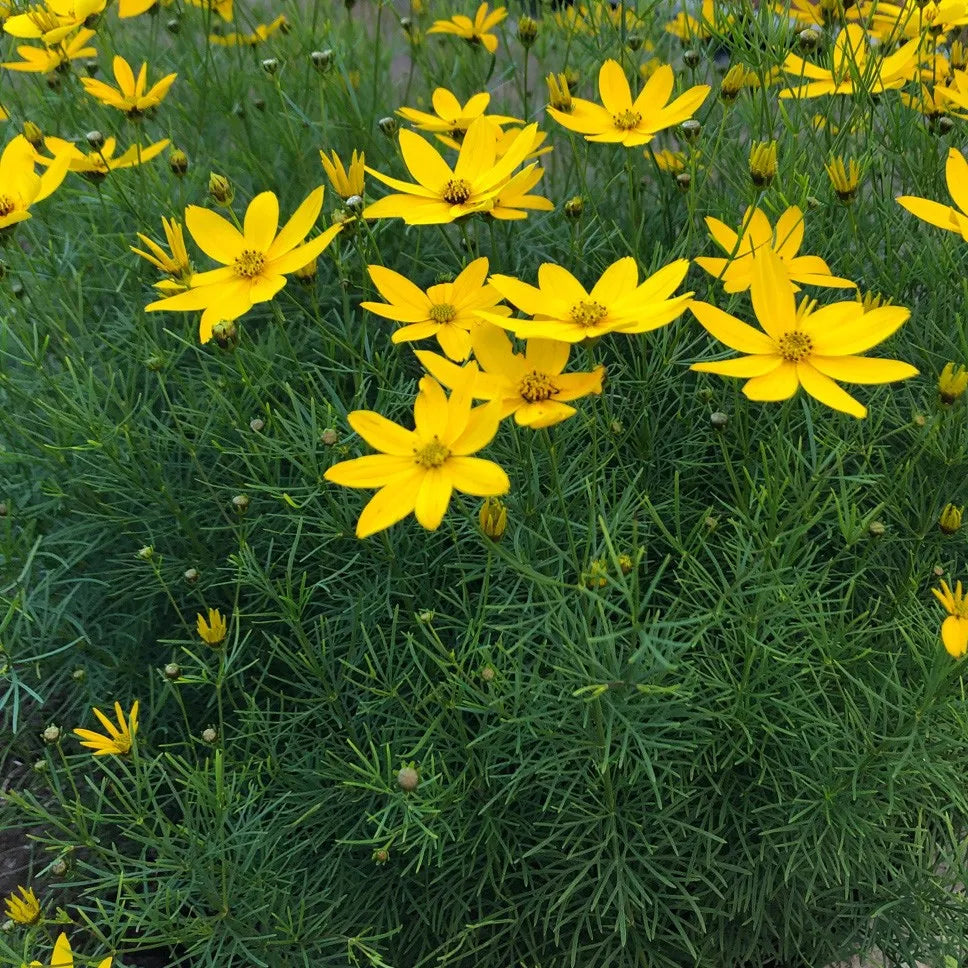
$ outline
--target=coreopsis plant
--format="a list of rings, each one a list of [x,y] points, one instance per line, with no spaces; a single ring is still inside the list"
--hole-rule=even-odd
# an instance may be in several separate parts
[[[407,224],[420,225],[449,223],[463,216],[492,210],[494,201],[533,148],[537,127],[534,123],[522,129],[501,158],[497,157],[497,129],[485,118],[478,118],[468,129],[453,169],[428,142],[414,132],[404,130],[399,133],[399,143],[404,162],[416,183],[403,182],[367,167],[366,172],[398,191],[368,206],[363,213],[364,218],[402,218]]]
[[[891,383],[918,375],[918,369],[902,361],[858,356],[890,336],[909,318],[910,312],[903,307],[885,306],[866,312],[859,301],[839,302],[816,309],[814,301],[805,299],[798,309],[794,297],[794,287],[780,257],[766,248],[754,257],[751,290],[753,309],[762,331],[707,303],[695,300],[689,308],[706,330],[719,341],[746,355],[721,361],[693,363],[691,370],[747,379],[742,392],[754,401],[778,401],[790,398],[801,388],[825,405],[862,419],[868,410],[834,381],[867,384]]]
[[[9,35],[23,39],[34,39],[42,41],[46,47],[55,47],[76,29],[82,26],[89,17],[95,16],[104,10],[107,0],[44,0],[44,4],[32,6],[24,12],[13,15],[3,21],[3,30]]]
[[[199,248],[222,267],[195,274],[190,289],[150,303],[145,311],[202,311],[199,327],[200,341],[206,343],[212,338],[213,327],[217,322],[237,319],[257,304],[269,301],[286,285],[286,276],[302,268],[320,255],[343,227],[339,224],[332,226],[310,241],[306,240],[322,209],[324,187],[319,185],[301,204],[283,227],[279,229],[279,202],[271,190],[257,195],[248,206],[241,231],[217,213],[199,206],[188,206],[185,215],[186,227]]]
[[[940,589],[932,589],[933,594],[944,607],[948,614],[941,626],[941,638],[946,650],[954,658],[960,658],[968,652],[968,599],[963,590],[962,582],[958,581],[953,589],[943,580]]]
[[[885,56],[871,49],[867,31],[859,24],[849,23],[837,36],[832,50],[829,69],[812,63],[793,53],[788,53],[782,65],[783,70],[799,83],[797,87],[786,88],[780,92],[779,98],[810,98],[828,94],[853,95],[859,92],[874,94],[902,87],[916,76],[921,56],[920,39],[909,41],[892,53]]]
[[[486,284],[489,267],[488,258],[482,257],[472,262],[451,282],[435,284],[424,291],[401,274],[380,265],[368,265],[369,276],[387,303],[366,301],[360,307],[381,317],[405,324],[392,332],[391,341],[396,344],[421,340],[434,337],[446,355],[453,360],[462,361],[468,358],[471,346],[471,332],[480,321],[479,311],[510,315],[510,308],[498,305],[503,298],[497,290]]]
[[[93,711],[105,730],[104,734],[87,729],[77,728],[72,732],[81,740],[81,745],[94,751],[93,756],[124,755],[130,752],[138,729],[139,700],[135,700],[128,715],[125,715],[119,702],[114,702],[114,709],[117,722],[117,726],[103,713],[94,706]]]
[[[0,232],[31,217],[30,207],[48,197],[62,184],[68,170],[69,156],[63,152],[55,156],[42,174],[37,173],[37,156],[34,149],[23,135],[18,135],[7,144],[0,156]]]
[[[968,242],[968,161],[957,148],[951,147],[948,152],[945,171],[947,188],[957,208],[917,196],[901,196],[896,199],[899,204],[920,219],[934,226],[960,234],[964,240]]]
[[[486,323],[475,328],[471,337],[477,371],[461,367],[439,355],[426,351],[417,351],[416,355],[427,371],[447,388],[462,387],[470,382],[471,392],[475,399],[499,401],[501,408],[501,419],[513,415],[516,423],[536,429],[553,426],[575,415],[578,411],[568,403],[592,394],[601,394],[605,368],[601,364],[589,372],[563,372],[569,358],[572,344],[555,340],[535,338],[528,340],[524,353],[516,353],[510,339],[502,329]]]
[[[324,479],[340,485],[357,488],[380,488],[362,511],[356,527],[356,537],[364,538],[390,527],[412,513],[426,530],[436,530],[448,508],[453,491],[481,497],[502,495],[511,488],[507,474],[497,463],[473,456],[493,440],[501,420],[499,407],[495,402],[473,408],[469,384],[455,390],[448,399],[440,385],[430,376],[422,378],[414,406],[415,429],[410,431],[372,411],[354,411],[348,415],[349,424],[358,435],[380,453],[338,463],[326,470]]]
[[[826,262],[817,255],[799,255],[805,232],[804,215],[799,206],[789,206],[778,218],[774,228],[765,212],[758,207],[746,209],[737,232],[718,219],[707,215],[705,220],[713,241],[726,253],[726,258],[699,256],[694,259],[696,264],[721,282],[726,293],[738,293],[749,289],[753,275],[754,254],[768,250],[776,254],[783,263],[789,278],[795,283],[836,288],[857,288],[850,280],[834,276]]]
[[[29,925],[37,923],[41,917],[42,911],[40,903],[33,889],[18,885],[16,892],[12,893],[5,898],[4,914],[16,924]]]
[[[573,343],[614,332],[641,333],[666,325],[683,313],[693,294],[673,295],[688,271],[688,260],[675,260],[639,284],[637,263],[628,255],[612,264],[589,291],[569,272],[560,265],[545,263],[538,269],[538,286],[534,287],[513,277],[500,274],[492,275],[489,282],[504,298],[533,319],[527,320],[482,312],[481,317],[491,323],[512,331],[520,338],[541,338]]]
[[[427,31],[428,34],[448,34],[458,36],[472,45],[482,45],[492,56],[498,49],[498,38],[493,32],[494,28],[507,17],[506,7],[497,7],[490,12],[488,2],[482,2],[476,12],[473,20],[463,14],[456,14],[447,20],[436,20]]]
[[[674,75],[670,65],[663,65],[652,75],[634,100],[625,72],[617,61],[608,59],[600,67],[598,81],[601,104],[579,98],[572,98],[570,111],[564,111],[548,106],[547,112],[564,127],[582,134],[587,141],[617,143],[629,147],[646,144],[660,131],[674,126],[691,117],[709,94],[709,85],[696,85],[670,102],[674,86]]]
[[[18,61],[0,63],[0,67],[19,72],[28,73],[49,74],[55,71],[68,69],[72,61],[81,58],[92,58],[97,56],[97,50],[87,44],[96,33],[88,28],[81,28],[72,36],[67,36],[54,46],[40,48],[28,45],[20,45],[15,50],[22,60]]]
[[[177,77],[177,73],[170,73],[148,88],[147,83],[147,63],[143,63],[136,78],[129,63],[119,55],[115,55],[112,64],[113,71],[117,84],[117,88],[95,78],[81,78],[81,83],[88,94],[104,104],[123,112],[131,119],[139,117],[162,102]]]
[[[58,157],[67,156],[69,170],[80,174],[92,181],[99,181],[113,171],[137,166],[147,163],[161,154],[170,143],[169,139],[163,139],[157,142],[143,146],[138,144],[131,145],[116,157],[117,141],[114,136],[107,137],[99,148],[84,153],[76,144],[54,136],[44,138],[44,145],[53,157],[38,155],[37,159],[39,164],[52,166]]]

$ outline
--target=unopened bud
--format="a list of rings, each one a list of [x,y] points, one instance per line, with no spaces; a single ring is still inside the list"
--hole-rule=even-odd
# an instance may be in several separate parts
[[[233,320],[222,320],[214,324],[212,332],[213,338],[221,349],[233,349],[238,343],[238,331],[236,322]]]
[[[261,61],[261,66],[264,72],[271,76],[276,74],[279,66],[279,62],[277,58],[266,58]]]
[[[50,872],[56,877],[61,877],[67,872],[68,866],[67,862],[62,858],[58,858],[50,865]]]
[[[145,360],[145,368],[152,372],[158,372],[163,369],[165,361],[163,356],[159,354],[154,354]]]
[[[231,502],[235,511],[240,514],[244,514],[248,509],[250,505],[250,499],[248,495],[244,494],[240,494],[233,497]]]
[[[223,175],[211,172],[208,187],[208,192],[211,198],[218,204],[224,207],[230,206],[234,199],[234,190],[230,181]]]
[[[95,151],[99,151],[103,146],[105,142],[105,137],[101,131],[94,129],[87,132],[85,138],[91,148]]]
[[[262,431],[265,426],[265,422],[260,418],[255,418],[250,421],[249,427],[252,431],[258,433]]]
[[[50,725],[43,730],[42,737],[43,741],[47,744],[53,744],[58,742],[61,736],[61,730],[55,725]]]
[[[321,74],[325,73],[330,67],[332,60],[332,52],[329,48],[325,50],[316,50],[311,53],[310,58],[313,66],[316,71]]]
[[[701,123],[695,119],[688,119],[680,124],[680,130],[683,136],[686,140],[691,142],[696,140],[699,136],[701,132]]]
[[[210,744],[214,744],[218,738],[218,733],[214,728],[210,727],[202,731],[201,737],[203,741]]]
[[[337,431],[332,428],[327,428],[321,433],[320,440],[326,446],[334,446],[340,439]]]
[[[189,165],[188,155],[182,150],[175,148],[170,151],[169,158],[169,166],[171,171],[178,176],[183,176],[187,172]]]
[[[964,509],[949,503],[944,507],[939,518],[939,526],[941,531],[945,534],[952,535],[958,532],[961,527]]]
[[[626,44],[631,51],[636,52],[641,48],[644,42],[644,39],[642,35],[638,33],[631,33],[627,35]]]
[[[166,28],[168,32],[174,35],[179,33],[181,28],[181,21],[177,18],[171,18],[166,23]]]
[[[5,502],[0,502],[0,518],[4,518],[8,516],[9,512],[9,505]]]
[[[565,202],[564,209],[565,216],[571,219],[578,219],[583,215],[584,207],[584,199],[580,196],[574,196]]]
[[[683,54],[683,60],[686,65],[691,68],[697,67],[701,60],[701,56],[699,52],[693,49],[688,49]]]
[[[96,59],[89,59],[84,64],[85,70],[88,75],[92,77],[96,76],[99,72],[100,66]]]
[[[819,44],[821,37],[818,31],[811,28],[807,28],[799,32],[798,36],[798,40],[801,47],[808,50],[815,48]]]
[[[505,533],[507,525],[507,509],[503,502],[496,497],[487,497],[481,505],[479,513],[479,522],[482,532],[489,538],[495,541],[499,541]]]
[[[183,574],[184,580],[190,584],[193,584],[197,582],[199,577],[199,572],[196,568],[192,567],[186,570]]]
[[[724,431],[728,424],[728,415],[723,412],[715,411],[710,416],[710,424],[713,429],[720,432]]]
[[[388,848],[377,848],[372,852],[371,857],[374,862],[379,865],[383,865],[389,860],[390,854]]]
[[[534,43],[538,34],[538,22],[529,16],[524,16],[519,19],[517,35],[518,40],[525,49],[529,49]]]
[[[175,681],[181,677],[181,670],[179,665],[175,663],[169,663],[164,666],[163,673],[166,679],[170,681]]]
[[[399,125],[396,119],[390,116],[379,119],[377,124],[380,131],[388,138],[393,138],[397,133]]]
[[[137,551],[136,556],[141,560],[148,561],[152,559],[154,555],[154,551],[153,546],[147,545],[142,547]]]
[[[887,529],[885,524],[878,520],[876,520],[871,522],[868,528],[868,532],[872,537],[877,538],[883,536],[886,532]]]
[[[83,668],[75,668],[71,674],[71,678],[76,682],[83,682],[86,678],[86,670]]]
[[[480,676],[486,682],[493,682],[496,677],[496,671],[492,665],[486,665],[481,669]]]
[[[688,172],[679,172],[675,177],[676,184],[683,192],[688,191],[691,187],[692,175]]]
[[[955,123],[952,118],[947,115],[942,115],[941,117],[937,118],[936,125],[939,134],[945,135],[951,132],[955,126]]]
[[[43,133],[39,126],[33,122],[28,120],[23,123],[22,129],[22,133],[24,137],[34,148],[38,148],[41,144],[43,140]]]
[[[416,769],[412,767],[405,767],[398,772],[397,777],[397,782],[400,788],[406,792],[412,792],[417,789],[419,782],[419,775]]]

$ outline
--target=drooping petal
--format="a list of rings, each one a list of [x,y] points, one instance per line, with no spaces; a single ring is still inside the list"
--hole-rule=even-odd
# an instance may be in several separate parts
[[[366,538],[395,524],[413,512],[419,487],[424,473],[423,468],[417,468],[411,473],[401,476],[379,490],[365,506],[357,522],[356,533],[358,538]]]

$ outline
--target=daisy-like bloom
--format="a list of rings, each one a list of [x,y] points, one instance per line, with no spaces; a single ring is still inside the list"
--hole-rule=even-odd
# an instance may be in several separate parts
[[[705,220],[714,242],[727,254],[728,258],[698,257],[694,259],[695,263],[711,275],[721,280],[727,293],[739,293],[749,288],[752,277],[754,252],[770,249],[783,261],[789,277],[793,282],[837,288],[855,288],[855,284],[849,280],[833,276],[825,261],[817,256],[798,255],[804,236],[804,216],[799,207],[792,206],[781,214],[774,229],[765,213],[759,208],[746,210],[741,222],[739,234],[717,219],[707,216]]]
[[[859,92],[874,94],[902,87],[918,73],[920,40],[916,39],[910,41],[891,54],[883,57],[872,51],[867,33],[860,24],[850,23],[838,35],[834,43],[829,70],[807,61],[790,52],[781,66],[784,71],[798,78],[799,87],[781,90],[779,98],[808,98],[831,94],[852,95]]]
[[[129,715],[126,717],[119,702],[115,702],[114,709],[118,723],[117,727],[96,707],[92,710],[106,731],[106,735],[90,730],[78,728],[72,732],[82,740],[81,745],[94,751],[93,756],[114,755],[124,755],[130,752],[138,726],[138,713],[139,703],[137,699],[133,704]]]
[[[934,95],[939,114],[946,112],[963,119],[968,117],[968,78],[968,72],[961,70],[954,70],[948,84],[935,86]]]
[[[169,251],[140,232],[137,236],[149,251],[147,252],[131,246],[131,251],[148,261],[169,278],[153,285],[165,294],[182,291],[190,287],[193,275],[193,267],[185,245],[183,230],[181,224],[174,218],[169,219],[161,217]]]
[[[845,3],[841,0],[791,0],[779,0],[771,6],[773,10],[780,18],[790,18],[798,28],[818,28],[822,30],[829,25],[859,19],[858,9],[852,0]]]
[[[588,395],[601,393],[605,367],[600,365],[591,372],[563,373],[571,350],[570,344],[550,339],[528,339],[524,354],[515,353],[510,339],[502,329],[485,323],[473,331],[472,340],[475,361],[480,368],[469,385],[473,398],[500,402],[502,419],[513,414],[516,423],[536,429],[555,425],[574,415],[578,411],[566,403]],[[429,373],[448,388],[461,387],[468,383],[468,368],[459,366],[434,353],[417,350],[416,355]]]
[[[96,32],[83,27],[71,38],[66,38],[53,47],[39,48],[27,45],[22,45],[15,48],[22,61],[1,63],[0,67],[19,72],[47,74],[59,70],[67,69],[72,60],[80,58],[92,58],[97,56],[97,49],[86,45]]]
[[[642,283],[638,284],[638,268],[633,257],[623,257],[605,271],[589,293],[572,274],[557,264],[545,263],[538,270],[538,288],[510,276],[494,275],[488,281],[503,297],[534,319],[507,319],[488,313],[480,314],[486,321],[512,331],[521,339],[542,338],[571,343],[601,336],[609,332],[640,333],[664,326],[681,315],[693,294],[673,295],[688,271],[689,260],[680,259],[662,268]]]
[[[11,893],[5,900],[5,913],[8,918],[16,923],[24,925],[32,925],[39,921],[42,913],[41,906],[32,888],[26,888],[18,885],[19,896],[15,893]]]
[[[481,92],[474,95],[463,105],[453,93],[441,86],[434,90],[431,100],[435,113],[432,114],[404,106],[395,112],[414,125],[417,129],[433,133],[450,135],[454,139],[461,141],[472,123],[478,118],[484,116],[491,99],[490,93]],[[491,122],[498,125],[513,123],[522,123],[520,119],[499,115],[487,115]]]
[[[453,490],[479,497],[499,496],[511,489],[507,474],[497,463],[472,456],[492,441],[500,422],[500,409],[494,402],[473,409],[467,386],[453,392],[448,400],[438,382],[426,375],[422,378],[414,407],[415,430],[409,431],[372,411],[354,411],[347,416],[352,429],[379,453],[339,463],[326,470],[324,479],[343,486],[379,489],[361,513],[356,529],[357,537],[363,538],[394,525],[412,512],[423,527],[435,531],[446,512]]]
[[[46,198],[57,189],[66,176],[69,160],[66,154],[60,154],[53,159],[43,174],[36,174],[36,152],[23,135],[18,135],[7,144],[0,156],[0,232],[31,217],[30,206]]]
[[[51,136],[44,139],[44,144],[55,158],[63,154],[67,156],[70,170],[81,174],[92,181],[99,181],[112,171],[140,165],[151,160],[160,154],[170,143],[168,138],[146,146],[132,145],[115,158],[117,143],[113,136],[106,138],[100,150],[85,153],[72,142]],[[38,154],[37,159],[41,165],[51,165],[53,160]]]
[[[88,77],[81,78],[81,83],[88,94],[107,106],[120,110],[130,118],[138,118],[163,100],[177,76],[175,73],[168,74],[148,89],[147,84],[147,64],[143,63],[136,79],[129,63],[117,54],[113,60],[113,71],[117,84],[116,88],[102,81]]]
[[[674,84],[674,75],[671,66],[663,65],[650,77],[637,97],[633,101],[629,84],[622,67],[616,61],[609,59],[600,68],[598,82],[602,105],[579,98],[573,98],[571,112],[563,112],[549,106],[546,111],[565,127],[581,134],[589,141],[618,143],[630,147],[649,143],[657,132],[671,127],[689,118],[706,98],[710,90],[709,85],[696,85],[669,103]]]
[[[942,642],[949,654],[956,659],[963,657],[968,650],[968,598],[963,591],[962,582],[958,581],[953,591],[946,582],[942,580],[940,589],[932,589],[933,593],[949,614],[942,624],[941,631]]]
[[[287,275],[307,265],[321,254],[340,230],[341,224],[334,225],[309,242],[304,241],[316,221],[322,206],[324,190],[320,185],[303,202],[282,229],[278,230],[279,208],[277,196],[269,190],[253,198],[246,211],[242,232],[215,212],[198,206],[188,206],[185,216],[186,226],[199,248],[223,267],[194,275],[191,289],[148,304],[146,311],[182,311],[203,310],[200,325],[200,340],[204,343],[210,341],[214,323],[236,319],[258,303],[270,301],[285,285]]]
[[[920,219],[930,224],[948,231],[959,233],[964,240],[968,242],[968,162],[958,149],[951,147],[949,151],[946,166],[946,183],[950,194],[957,208],[915,196],[903,196],[896,198],[899,204]]]
[[[487,214],[493,218],[501,220],[518,220],[526,218],[528,210],[552,211],[555,207],[552,201],[543,196],[528,194],[543,177],[544,172],[542,168],[532,165],[511,177],[500,190]]]
[[[74,968],[73,954],[66,934],[62,932],[56,940],[50,960],[42,963],[35,960],[31,962],[29,968]],[[97,968],[111,968],[113,958],[109,957],[98,963]]]
[[[498,160],[496,128],[485,118],[478,118],[468,129],[453,170],[429,143],[414,132],[404,130],[399,133],[399,143],[404,162],[417,183],[411,184],[384,175],[367,166],[366,171],[398,192],[377,201],[364,210],[363,218],[401,217],[408,224],[445,224],[463,216],[491,209],[495,198],[533,147],[537,126],[533,124],[522,129],[504,155]]]
[[[716,28],[716,6],[714,0],[703,0],[700,13],[697,17],[684,10],[680,12],[664,26],[666,31],[683,41],[689,43],[710,38]]]
[[[196,626],[199,637],[207,644],[214,647],[219,645],[225,640],[227,633],[227,623],[225,618],[219,610],[208,608],[208,620],[201,614],[197,614]]]
[[[923,4],[911,0],[898,4],[878,1],[860,4],[859,9],[861,18],[868,23],[871,34],[885,42],[895,42],[903,38],[918,38],[927,33],[938,34],[968,24],[968,2],[964,0],[943,0],[939,3],[931,0]]]
[[[496,52],[498,45],[498,37],[491,31],[507,17],[506,7],[497,7],[490,13],[488,2],[481,2],[473,21],[465,15],[458,14],[447,20],[437,20],[427,31],[428,35],[439,33],[457,35],[473,45],[481,45],[492,55]]]
[[[253,32],[244,34],[235,32],[225,35],[210,34],[208,39],[210,43],[222,46],[255,46],[266,41],[271,36],[278,31],[286,32],[289,28],[288,19],[281,14],[270,23],[258,25]]]
[[[898,92],[899,99],[906,107],[921,114],[930,123],[935,122],[946,113],[951,113],[959,117],[965,116],[951,110],[950,105],[946,104],[942,93],[945,89],[940,85],[933,88],[922,83],[913,94],[902,90]]]
[[[105,8],[107,0],[45,0],[44,4],[33,6],[25,12],[10,17],[3,22],[3,28],[6,33],[22,39],[40,39],[48,48],[57,45],[90,17],[95,16]]]
[[[848,204],[853,201],[857,193],[861,174],[858,162],[853,158],[843,159],[845,158],[837,156],[831,158],[829,162],[825,164],[825,169],[836,194],[843,203]]]
[[[944,367],[938,379],[938,389],[942,403],[949,405],[955,402],[968,388],[968,367],[949,362]]]
[[[868,410],[834,381],[868,384],[888,383],[916,376],[919,371],[902,361],[857,356],[892,335],[911,315],[906,308],[889,306],[866,312],[857,300],[835,303],[816,310],[813,300],[805,300],[798,309],[794,300],[794,289],[782,262],[772,250],[764,249],[755,257],[751,293],[753,308],[762,330],[756,329],[706,302],[691,302],[690,309],[705,329],[721,343],[748,355],[715,362],[702,362],[691,365],[693,370],[747,379],[742,392],[753,401],[776,401],[789,399],[801,388],[828,407],[862,419]]]
[[[365,156],[363,152],[353,151],[349,165],[345,167],[342,161],[334,150],[330,152],[331,157],[327,157],[326,153],[320,150],[320,159],[328,180],[339,197],[345,200],[355,196],[363,197],[365,170]]]
[[[368,272],[374,284],[387,303],[363,302],[360,307],[379,316],[406,324],[392,332],[391,341],[396,344],[421,340],[433,336],[449,358],[460,361],[467,359],[471,346],[470,333],[480,321],[479,310],[488,310],[494,313],[510,315],[510,308],[497,305],[503,297],[492,287],[485,284],[489,267],[488,258],[482,257],[472,262],[450,283],[437,284],[423,291],[399,273],[378,265],[368,266]]]

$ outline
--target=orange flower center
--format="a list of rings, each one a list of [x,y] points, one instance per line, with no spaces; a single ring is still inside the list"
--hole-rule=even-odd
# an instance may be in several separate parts
[[[524,376],[519,384],[518,391],[521,396],[530,403],[547,400],[555,395],[559,389],[551,380],[550,375],[534,370]]]
[[[17,206],[13,197],[6,194],[0,194],[0,217],[4,217],[14,212]]]
[[[780,355],[788,362],[798,362],[808,356],[813,350],[812,340],[805,333],[794,331],[783,334],[778,341]]]
[[[456,317],[457,313],[456,308],[450,304],[437,304],[431,306],[429,312],[429,318],[434,322],[440,324],[445,324],[450,322]]]
[[[255,278],[261,274],[265,265],[265,257],[263,253],[256,250],[244,249],[235,260],[233,266],[235,272],[240,278],[249,279]]]
[[[457,205],[465,203],[472,196],[472,188],[470,184],[467,180],[454,178],[447,181],[442,192],[442,198],[446,201],[451,204]]]
[[[570,310],[570,314],[572,321],[582,326],[592,326],[606,316],[608,312],[606,307],[596,301],[587,300],[583,300],[574,305]]]
[[[642,114],[629,108],[619,113],[613,115],[613,120],[616,127],[621,130],[626,131],[636,128],[642,120]]]
[[[440,467],[448,458],[451,453],[448,448],[441,444],[438,438],[435,434],[433,440],[429,443],[420,448],[414,448],[414,460],[421,467],[428,469]]]

